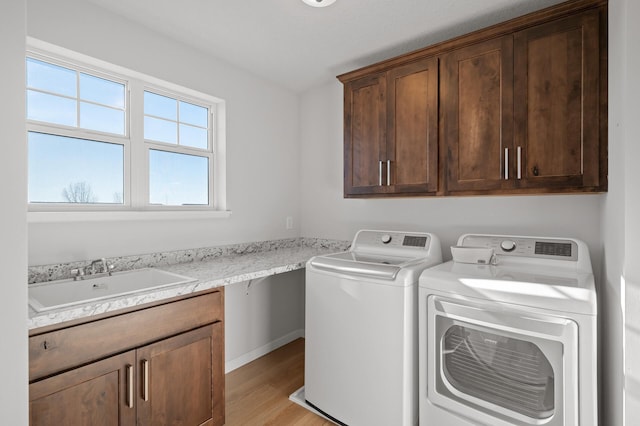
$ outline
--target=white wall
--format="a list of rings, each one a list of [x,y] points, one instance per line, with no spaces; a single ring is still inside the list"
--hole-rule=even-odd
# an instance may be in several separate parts
[[[229,219],[152,221],[146,222],[36,223],[29,224],[29,264],[34,265],[210,246],[242,242],[294,237],[298,236],[298,154],[298,99],[296,95],[256,76],[210,57],[97,7],[84,0],[27,0],[27,33],[31,37],[227,100],[227,206],[233,213]],[[304,326],[299,314],[300,305],[296,287],[302,287],[301,276],[295,275],[297,282],[290,277],[273,278],[257,283],[250,294],[251,304],[241,297],[230,286],[225,305],[229,320],[226,325],[226,345],[232,358],[255,351]],[[269,309],[272,316],[284,316],[291,322],[285,326],[263,328]],[[294,217],[294,230],[285,230],[285,216]],[[255,305],[264,305],[258,316]],[[247,329],[252,330],[250,339],[246,339]]]
[[[298,229],[285,230],[285,216],[294,216],[294,226],[298,221],[298,162],[293,160],[298,156],[297,95],[251,74],[210,57],[81,0],[28,0],[27,31],[29,36],[140,72],[216,96],[227,100],[227,178],[228,208],[234,211],[230,219],[178,221],[29,224],[29,264],[33,265],[113,256],[209,246],[230,243],[292,237],[298,236]]]
[[[27,313],[26,269],[27,265],[26,184],[26,154],[24,86],[25,16],[25,0],[14,0],[0,3],[0,56],[2,60],[2,77],[0,81],[0,92],[3,100],[0,104],[0,185],[0,197],[2,204],[0,227],[0,270],[2,274],[2,296],[0,300],[0,334],[2,341],[0,348],[0,357],[3,367],[0,371],[0,410],[3,424],[24,425],[28,424],[28,372],[27,329],[26,325]]]
[[[307,237],[321,236],[326,238],[351,239],[359,228],[421,230],[435,233],[442,239],[444,257],[450,258],[449,246],[454,245],[459,235],[466,232],[475,232],[574,237],[584,240],[590,247],[594,269],[599,272],[602,249],[600,226],[600,208],[604,195],[570,195],[479,197],[430,197],[387,199],[344,199],[342,193],[343,174],[342,85],[336,81],[305,93],[301,101],[301,235]]]
[[[609,190],[605,198],[602,217],[602,239],[604,243],[603,277],[599,295],[601,366],[601,423],[605,425],[618,426],[623,425],[624,360],[623,341],[622,275],[625,258],[625,161],[626,154],[625,131],[625,99],[627,90],[625,86],[627,51],[626,6],[627,0],[609,2],[609,168]]]
[[[234,331],[234,337],[227,340],[225,346],[226,370],[230,371],[295,339],[304,336],[304,270],[297,270],[274,277],[269,277],[231,285],[225,288],[226,305],[237,307],[225,313],[226,329]],[[246,348],[254,348],[249,352]]]
[[[640,106],[637,102],[640,98],[640,51],[637,44],[640,39],[640,28],[637,23],[640,18],[640,3],[636,0],[626,0],[623,4],[627,7],[624,12],[626,33],[624,73],[622,82],[625,94],[622,103],[624,110],[624,120],[625,164],[624,168],[625,178],[625,221],[624,268],[623,272],[625,284],[624,338],[625,348],[625,420],[627,425],[637,424],[640,417],[640,250],[640,178],[637,165],[640,160]]]

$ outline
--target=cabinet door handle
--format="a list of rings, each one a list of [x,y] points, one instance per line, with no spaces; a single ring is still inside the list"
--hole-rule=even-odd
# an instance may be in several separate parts
[[[127,392],[126,399],[128,408],[133,408],[134,388],[134,369],[132,365],[127,365],[126,368]]]
[[[507,180],[509,179],[509,148],[505,148],[504,163],[504,179]]]
[[[517,179],[520,180],[522,176],[521,175],[521,169],[522,155],[522,151],[521,146],[518,146],[517,149]]]
[[[391,160],[387,160],[387,186],[390,186],[391,184]]]
[[[379,186],[381,186],[383,185],[382,181],[382,177],[383,161],[381,160],[379,160]]]
[[[141,363],[142,365],[143,383],[143,387],[142,391],[143,395],[143,400],[148,402],[149,398],[149,361],[145,359],[143,359]]]

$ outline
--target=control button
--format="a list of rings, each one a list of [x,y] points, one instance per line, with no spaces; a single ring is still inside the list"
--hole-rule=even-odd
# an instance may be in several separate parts
[[[387,234],[385,234],[381,236],[381,240],[383,244],[388,244],[392,239],[391,235]]]
[[[509,240],[505,240],[501,242],[500,246],[503,251],[509,252],[513,251],[516,247],[516,243],[513,241]]]

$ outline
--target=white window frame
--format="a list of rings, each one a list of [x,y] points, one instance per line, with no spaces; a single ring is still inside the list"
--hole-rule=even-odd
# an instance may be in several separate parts
[[[48,123],[27,120],[27,132],[38,132],[118,144],[124,146],[124,196],[122,205],[105,204],[28,203],[28,217],[30,222],[59,222],[125,220],[182,219],[227,217],[232,213],[226,209],[226,104],[224,100],[172,83],[112,64],[28,37],[26,56],[124,84],[126,88],[125,136]],[[149,168],[148,155],[150,148],[205,157],[209,158],[209,205],[170,206],[166,205],[150,205],[149,200]],[[148,140],[144,140],[144,90],[209,108],[209,119],[208,150]]]

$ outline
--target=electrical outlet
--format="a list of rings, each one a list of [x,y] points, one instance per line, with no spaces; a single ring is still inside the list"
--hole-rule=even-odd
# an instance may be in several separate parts
[[[286,219],[286,229],[293,229],[293,217],[291,216],[287,216]]]

